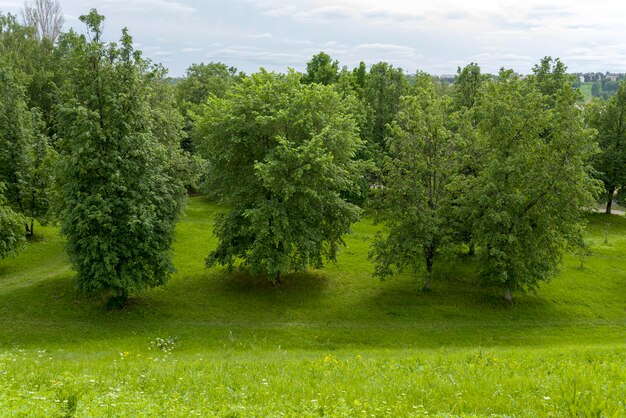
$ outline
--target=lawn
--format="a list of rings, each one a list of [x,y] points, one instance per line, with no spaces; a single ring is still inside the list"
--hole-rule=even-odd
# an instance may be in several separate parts
[[[626,416],[626,217],[592,214],[587,238],[594,253],[583,261],[575,254],[566,256],[559,276],[541,287],[536,294],[518,295],[512,305],[502,302],[497,292],[473,285],[474,266],[471,257],[453,258],[437,263],[433,292],[421,294],[419,278],[410,272],[381,282],[373,278],[367,252],[376,228],[366,219],[355,226],[338,261],[323,270],[285,276],[285,283],[275,286],[240,272],[229,273],[219,268],[205,270],[203,260],[215,243],[211,233],[212,217],[220,208],[201,197],[192,198],[178,228],[173,260],[178,270],[168,285],[135,297],[124,311],[106,312],[103,301],[77,294],[60,238],[53,227],[39,228],[42,237],[17,257],[0,261],[0,411],[7,416],[362,416],[485,415],[498,414],[524,416],[569,415]]]

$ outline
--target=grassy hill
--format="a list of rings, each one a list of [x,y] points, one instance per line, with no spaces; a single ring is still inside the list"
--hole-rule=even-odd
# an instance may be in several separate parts
[[[503,303],[496,292],[478,287],[472,281],[476,268],[471,258],[450,259],[435,266],[434,292],[421,294],[419,278],[410,272],[382,282],[372,278],[367,253],[375,228],[366,220],[356,225],[338,262],[323,270],[285,276],[285,283],[275,286],[242,273],[204,268],[203,260],[215,243],[211,233],[212,217],[219,208],[200,197],[192,199],[178,229],[173,258],[178,271],[167,286],[133,298],[129,307],[119,312],[106,312],[102,300],[90,300],[76,292],[61,240],[53,227],[41,228],[44,236],[17,257],[0,261],[0,409],[16,416],[241,416],[422,416],[427,414],[482,415],[626,415],[626,218],[593,214],[587,234],[594,254],[582,263],[577,255],[566,256],[560,275],[532,295],[517,295],[513,305]]]

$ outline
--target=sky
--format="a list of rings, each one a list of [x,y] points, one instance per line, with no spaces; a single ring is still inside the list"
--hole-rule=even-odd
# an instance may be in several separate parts
[[[368,0],[100,0],[91,1],[59,0],[65,16],[65,27],[84,33],[84,26],[77,17],[94,7],[105,16],[105,38],[111,41],[118,40],[121,28],[128,27],[137,48],[154,61],[162,63],[174,77],[182,76],[191,63],[222,62],[247,73],[255,72],[261,67],[274,71],[305,70],[307,61],[316,53],[324,51],[343,66],[356,67],[361,60],[370,65],[383,60],[412,73],[418,70],[436,74],[454,74],[458,67],[476,61],[485,72],[495,73],[504,66],[526,75],[543,56],[559,57],[572,72],[626,72],[626,2],[614,0],[591,1],[485,0],[450,1]],[[23,0],[0,0],[0,12],[19,13]]]

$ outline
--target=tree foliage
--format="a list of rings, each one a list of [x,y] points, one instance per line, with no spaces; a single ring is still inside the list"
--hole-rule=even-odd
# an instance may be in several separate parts
[[[380,156],[385,147],[385,142],[387,125],[393,121],[400,107],[401,97],[408,93],[408,81],[402,70],[384,62],[380,62],[371,66],[370,70],[364,82],[363,98],[368,108],[367,120],[362,133],[363,137],[367,142],[367,146],[371,149],[374,154],[378,154],[378,161],[381,161]]]
[[[0,138],[0,182],[4,182],[5,190],[5,196],[11,208],[31,221],[25,223],[26,234],[30,236],[34,234],[34,219],[38,220],[42,224],[46,224],[50,220],[51,192],[54,176],[54,166],[56,159],[56,153],[48,143],[47,138],[44,133],[44,125],[36,109],[29,111],[26,106],[24,90],[18,83],[11,68],[7,64],[0,69]]]
[[[604,195],[607,203],[606,212],[610,214],[615,192],[623,191],[626,187],[626,81],[621,81],[617,94],[605,102],[597,101],[588,106],[586,113],[587,123],[598,131],[598,143],[601,151],[594,158],[593,163],[597,173],[597,177],[601,180],[604,186]]]
[[[355,123],[340,95],[331,88],[317,84],[304,86],[296,73],[281,75],[262,71],[245,79],[222,99],[214,97],[209,100],[197,129],[200,153],[208,162],[211,190],[223,199],[231,209],[217,218],[215,233],[219,240],[218,246],[207,258],[207,266],[221,264],[232,268],[238,259],[254,274],[268,275],[272,280],[280,280],[281,273],[321,266],[324,258],[334,260],[342,241],[342,236],[358,218],[359,208],[343,200],[342,193],[356,189],[360,167],[353,159],[360,144]]]
[[[3,195],[4,186],[0,183],[0,260],[10,255],[14,254],[24,246],[24,241],[23,226],[24,220],[20,215],[16,213],[6,204],[6,200]]]
[[[381,279],[407,267],[417,270],[425,265],[427,274],[424,289],[429,290],[436,253],[449,241],[451,232],[447,221],[450,202],[449,184],[458,168],[456,151],[458,139],[449,126],[450,112],[452,108],[449,98],[437,97],[432,81],[429,76],[421,82],[413,95],[403,97],[400,110],[390,127],[387,142],[387,156],[383,165],[384,179],[375,198],[376,220],[385,224],[384,232],[379,234],[374,242],[370,256],[376,265],[375,274]]]
[[[327,54],[323,52],[320,52],[313,56],[307,64],[307,70],[302,78],[302,82],[308,84],[317,83],[325,85],[329,85],[333,84],[338,80],[339,72],[339,65],[338,61],[334,60]]]
[[[173,269],[170,253],[175,224],[183,201],[184,189],[180,180],[173,176],[170,160],[171,148],[155,135],[152,125],[155,119],[147,99],[150,94],[147,64],[133,48],[131,36],[124,29],[119,44],[106,44],[101,39],[103,17],[94,10],[79,19],[87,25],[90,40],[71,31],[60,39],[60,46],[65,52],[64,66],[68,78],[62,89],[62,104],[57,111],[61,152],[59,175],[59,215],[62,233],[67,237],[67,250],[72,264],[78,274],[79,286],[88,291],[107,289],[114,291],[114,303],[124,303],[129,293],[164,284]]]
[[[592,132],[583,127],[580,112],[575,104],[578,97],[569,84],[564,82],[559,88],[543,89],[542,78],[519,80],[509,71],[502,71],[497,82],[488,84],[486,90],[475,110],[477,114],[479,146],[484,156],[480,172],[475,176],[468,176],[469,186],[466,190],[473,213],[473,240],[484,250],[480,253],[482,274],[486,282],[498,285],[505,291],[505,297],[510,300],[511,292],[535,289],[540,281],[548,279],[555,274],[564,250],[569,245],[579,242],[584,222],[583,213],[594,206],[595,183],[589,175],[590,169],[587,163],[594,151]]]

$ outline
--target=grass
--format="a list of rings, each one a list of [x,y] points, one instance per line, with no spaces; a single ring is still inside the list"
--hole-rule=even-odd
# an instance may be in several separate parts
[[[585,82],[580,85],[579,89],[581,92],[583,96],[583,100],[586,102],[590,101],[592,98],[592,88],[593,82]]]
[[[220,209],[201,198],[192,198],[177,231],[173,260],[178,270],[167,287],[155,289],[133,298],[129,307],[119,312],[106,312],[101,300],[90,300],[76,292],[61,240],[53,227],[40,228],[44,236],[17,257],[0,261],[0,411],[13,416],[278,416],[390,416],[438,414],[469,415],[573,415],[626,416],[626,217],[591,215],[587,238],[594,253],[582,263],[578,255],[566,255],[561,274],[534,294],[517,296],[512,306],[503,303],[496,292],[474,286],[470,280],[474,270],[471,259],[450,260],[438,264],[433,293],[421,294],[419,279],[408,273],[381,282],[371,277],[372,268],[366,257],[375,229],[366,219],[355,226],[337,263],[323,270],[285,276],[285,284],[274,286],[244,274],[204,268],[203,258],[216,243],[211,235],[212,216]]]

